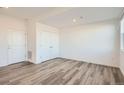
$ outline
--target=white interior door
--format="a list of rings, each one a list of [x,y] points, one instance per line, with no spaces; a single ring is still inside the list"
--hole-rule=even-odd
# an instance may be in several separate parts
[[[44,31],[40,31],[39,35],[37,36],[39,37],[38,40],[39,41],[38,43],[38,47],[37,51],[38,49],[38,54],[39,58],[38,58],[40,62],[48,60],[54,58],[58,56],[58,34],[56,32]]]
[[[50,51],[50,57],[51,59],[54,58],[58,57],[59,47],[59,40],[58,33],[56,32],[50,32],[50,47],[49,45]]]
[[[23,61],[27,60],[26,59],[26,36],[25,31],[10,30],[8,32],[8,64],[11,64]]]
[[[38,42],[39,40],[38,44],[39,42],[38,46],[39,44],[38,51],[38,56],[40,61],[50,60],[48,59],[50,59],[49,48],[50,44],[49,39],[50,41],[50,36],[49,32],[45,31],[41,31],[43,32],[40,32],[38,38],[39,36],[39,38]]]

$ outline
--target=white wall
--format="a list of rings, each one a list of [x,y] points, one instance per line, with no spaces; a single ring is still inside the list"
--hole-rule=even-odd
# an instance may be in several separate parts
[[[124,50],[122,48],[120,51],[120,67],[121,71],[123,74],[124,76]],[[121,21],[121,29],[119,29],[124,31],[124,16],[123,19]],[[124,40],[123,40],[121,44],[124,44]],[[121,37],[120,40],[122,40]]]
[[[28,58],[28,61],[35,63],[36,61],[36,24],[35,20],[27,20],[27,48],[28,52],[27,50],[28,53],[30,50],[31,54],[31,58]],[[29,55],[28,54],[28,56],[29,56]]]
[[[8,51],[7,52],[8,48],[8,43],[7,45],[8,42],[7,37],[8,29],[13,29],[22,30],[26,31],[25,21],[23,20],[11,17],[2,15],[0,15],[0,66],[4,66],[7,65],[7,61]]]
[[[108,20],[110,21],[99,22],[91,24],[77,26],[75,27],[65,28],[60,31],[60,56],[64,58],[66,58],[80,60],[93,63],[112,66],[118,67],[119,65],[119,46],[120,48],[119,39],[119,27],[118,20]]]

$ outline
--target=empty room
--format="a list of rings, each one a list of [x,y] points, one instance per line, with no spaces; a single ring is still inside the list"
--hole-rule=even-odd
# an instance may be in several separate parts
[[[0,7],[0,85],[123,85],[124,83],[124,7]]]

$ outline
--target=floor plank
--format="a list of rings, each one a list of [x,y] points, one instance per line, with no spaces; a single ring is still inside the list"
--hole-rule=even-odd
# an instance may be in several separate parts
[[[99,65],[85,62],[72,60],[68,59],[61,58],[57,58],[38,64],[34,64],[27,62],[23,62],[7,66],[3,67],[0,68],[0,84],[3,85],[117,85],[124,84],[124,77],[121,72],[119,68],[112,67]]]

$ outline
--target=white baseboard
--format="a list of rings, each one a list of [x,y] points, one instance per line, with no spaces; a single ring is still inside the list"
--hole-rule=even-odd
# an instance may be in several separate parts
[[[84,60],[80,59],[72,58],[63,57],[59,57],[62,58],[73,60],[85,62],[95,64],[106,66],[119,68],[119,66],[111,65],[107,64],[103,64],[96,62],[98,63],[91,61]]]

